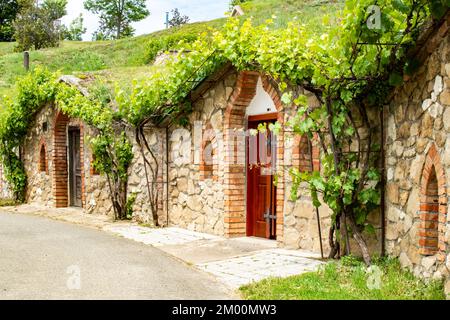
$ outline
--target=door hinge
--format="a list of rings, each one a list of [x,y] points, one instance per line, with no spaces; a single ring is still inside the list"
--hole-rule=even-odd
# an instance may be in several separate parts
[[[277,219],[276,215],[271,214],[270,209],[267,209],[266,214],[264,216],[265,220],[266,218],[267,223],[270,223],[270,220],[277,220]]]

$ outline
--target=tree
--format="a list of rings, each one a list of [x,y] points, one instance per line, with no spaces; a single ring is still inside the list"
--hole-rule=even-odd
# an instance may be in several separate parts
[[[25,1],[11,0],[2,0],[0,3],[0,41],[7,42],[13,41],[14,30],[13,26],[13,22],[21,9],[25,3]]]
[[[58,47],[61,29],[55,22],[66,14],[66,10],[67,0],[45,0],[42,4],[36,3],[31,0],[22,0],[19,2],[21,5],[21,10],[17,16],[13,24],[15,32],[14,33],[14,37],[17,42],[16,50],[21,51],[33,48],[37,50],[48,47]]]
[[[172,15],[172,19],[170,20],[169,21],[169,27],[177,27],[185,24],[189,22],[190,18],[187,16],[186,15],[182,16],[179,11],[178,8],[175,8],[175,9],[171,11]]]
[[[58,45],[58,34],[54,25],[54,21],[50,19],[40,7],[34,6],[28,8],[19,14],[14,22],[14,31],[15,29],[14,37],[17,42],[16,51],[23,51],[33,49],[38,50],[47,47],[53,47]]]
[[[63,33],[63,37],[65,40],[74,41],[82,41],[82,37],[84,33],[85,34],[87,29],[84,26],[84,19],[82,14],[81,14],[70,23],[69,27],[64,27]]]
[[[68,1],[69,0],[45,0],[41,6],[43,10],[47,13],[50,19],[55,20],[61,19],[61,18],[67,14],[66,9]]]
[[[134,34],[134,30],[131,25],[132,22],[136,22],[142,20],[151,14],[147,9],[145,0],[85,0],[84,5],[85,9],[95,14],[100,15],[100,26],[96,33],[102,35],[102,39],[106,38],[111,39],[118,39],[131,36]]]

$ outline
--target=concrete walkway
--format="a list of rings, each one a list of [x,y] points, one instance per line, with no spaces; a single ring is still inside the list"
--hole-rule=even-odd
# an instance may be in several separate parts
[[[92,227],[112,233],[131,240],[155,247],[185,262],[190,265],[214,275],[220,282],[232,289],[236,289],[241,286],[270,277],[286,277],[316,270],[323,264],[319,254],[297,250],[288,250],[277,248],[277,242],[256,238],[245,238],[227,239],[222,237],[190,231],[174,227],[159,229],[147,228],[131,222],[113,222],[110,217],[85,214],[79,209],[58,209],[46,208],[30,205],[23,206],[6,208],[9,212],[38,215],[81,225]]]

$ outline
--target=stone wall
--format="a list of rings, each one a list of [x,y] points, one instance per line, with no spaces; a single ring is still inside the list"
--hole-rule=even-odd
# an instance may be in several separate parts
[[[153,220],[148,191],[146,173],[147,172],[151,184],[152,179],[152,175],[150,167],[145,168],[143,159],[141,149],[136,141],[135,133],[130,131],[126,133],[133,145],[133,149],[134,157],[129,170],[128,195],[136,194],[136,201],[133,208],[134,219],[142,223],[149,224],[153,224]],[[151,188],[156,188],[158,195],[158,223],[163,226],[167,225],[167,207],[166,176],[167,169],[166,162],[166,136],[165,129],[153,128],[146,128],[144,132],[147,142],[155,158],[144,148],[144,153],[147,160],[151,163],[157,177]]]
[[[224,127],[224,116],[228,101],[236,85],[237,74],[233,71],[224,76],[203,94],[193,105],[193,112],[189,117],[189,124],[186,128],[178,127],[171,131],[170,152],[170,194],[169,217],[170,224],[186,228],[190,230],[209,233],[223,236],[225,232],[224,225],[225,220],[224,211],[224,190],[223,186],[225,177],[224,159],[219,155],[222,155],[222,135]],[[214,153],[209,174],[205,174],[205,165],[202,160],[203,148],[211,137],[217,137],[210,143]],[[189,155],[187,160],[185,155]]]
[[[11,199],[12,197],[6,178],[4,169],[3,165],[0,164],[0,199]]]
[[[319,226],[320,228],[323,249],[326,257],[330,249],[328,237],[331,225],[331,219],[332,211],[322,200],[322,206],[317,210],[313,205],[309,190],[306,184],[301,185],[297,195],[298,199],[294,201],[291,198],[292,179],[289,174],[285,174],[285,185],[286,191],[284,215],[284,237],[280,241],[287,247],[312,250],[316,252],[320,252],[320,247]],[[312,167],[316,172],[321,170],[320,158],[321,148],[317,139],[313,139],[310,146],[307,139],[288,132],[285,136],[285,143],[284,150],[286,171],[293,167],[297,168],[301,171],[310,171]],[[371,254],[381,254],[381,239],[382,238],[380,209],[375,209],[368,217],[368,221],[375,229],[375,234],[363,233]],[[361,121],[358,120],[358,111],[353,112],[359,135],[363,141],[367,141],[368,134],[367,129],[363,128]],[[320,106],[320,103],[314,95],[307,91],[300,88],[299,94],[304,94],[308,99],[308,105],[314,108]],[[379,123],[380,118],[378,110],[371,109],[367,111],[370,123]],[[360,249],[357,243],[351,237],[350,241],[351,251],[353,255],[360,255]],[[285,123],[288,123],[295,114],[295,109],[289,108],[285,110]],[[373,142],[381,141],[381,130],[374,130]],[[352,146],[356,151],[357,146]]]
[[[331,222],[331,210],[326,206],[322,206],[318,212],[313,205],[309,190],[305,184],[301,186],[297,195],[298,199],[294,201],[291,198],[292,179],[290,175],[286,173],[285,180],[286,196],[284,200],[284,237],[278,240],[283,243],[287,248],[312,250],[316,252],[320,252],[320,248],[319,225],[317,217],[319,217],[323,248],[325,255],[329,252],[328,234]],[[307,138],[298,136],[291,133],[286,133],[285,138],[284,154],[286,170],[295,167],[302,171],[320,170],[320,148],[317,141],[311,141],[311,147]],[[308,98],[308,104],[311,108],[320,106],[319,101],[311,93],[302,90],[299,94],[305,94]],[[289,122],[295,115],[294,108],[285,110],[285,123]]]
[[[26,201],[29,203],[40,204],[52,207],[55,205],[54,193],[52,188],[53,180],[54,162],[52,157],[54,144],[53,136],[54,128],[54,121],[57,111],[50,105],[45,107],[37,114],[35,122],[26,137],[22,153],[25,170],[27,174],[28,182],[26,193]],[[41,170],[41,148],[45,148],[45,170]]]
[[[386,244],[388,254],[399,257],[402,265],[411,269],[417,275],[438,278],[449,275],[450,267],[450,217],[447,206],[449,193],[450,180],[450,40],[448,34],[449,18],[439,31],[431,37],[418,54],[422,64],[419,70],[401,87],[394,92],[392,102],[386,110],[386,163],[387,175],[386,198],[387,217]]]

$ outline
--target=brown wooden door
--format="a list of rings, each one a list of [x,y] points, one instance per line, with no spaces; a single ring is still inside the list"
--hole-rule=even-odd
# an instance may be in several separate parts
[[[274,170],[276,158],[276,148],[274,140],[269,131],[267,134],[260,133],[256,136],[249,136],[247,143],[247,235],[271,239],[276,239],[276,187],[274,183]],[[272,123],[276,120],[260,120],[256,117],[249,119],[249,129],[257,129],[260,123]]]
[[[81,186],[82,182],[81,171],[80,143],[80,130],[77,128],[70,128],[68,138],[69,136],[69,186],[70,202],[70,206],[78,207],[82,207],[82,190]]]

